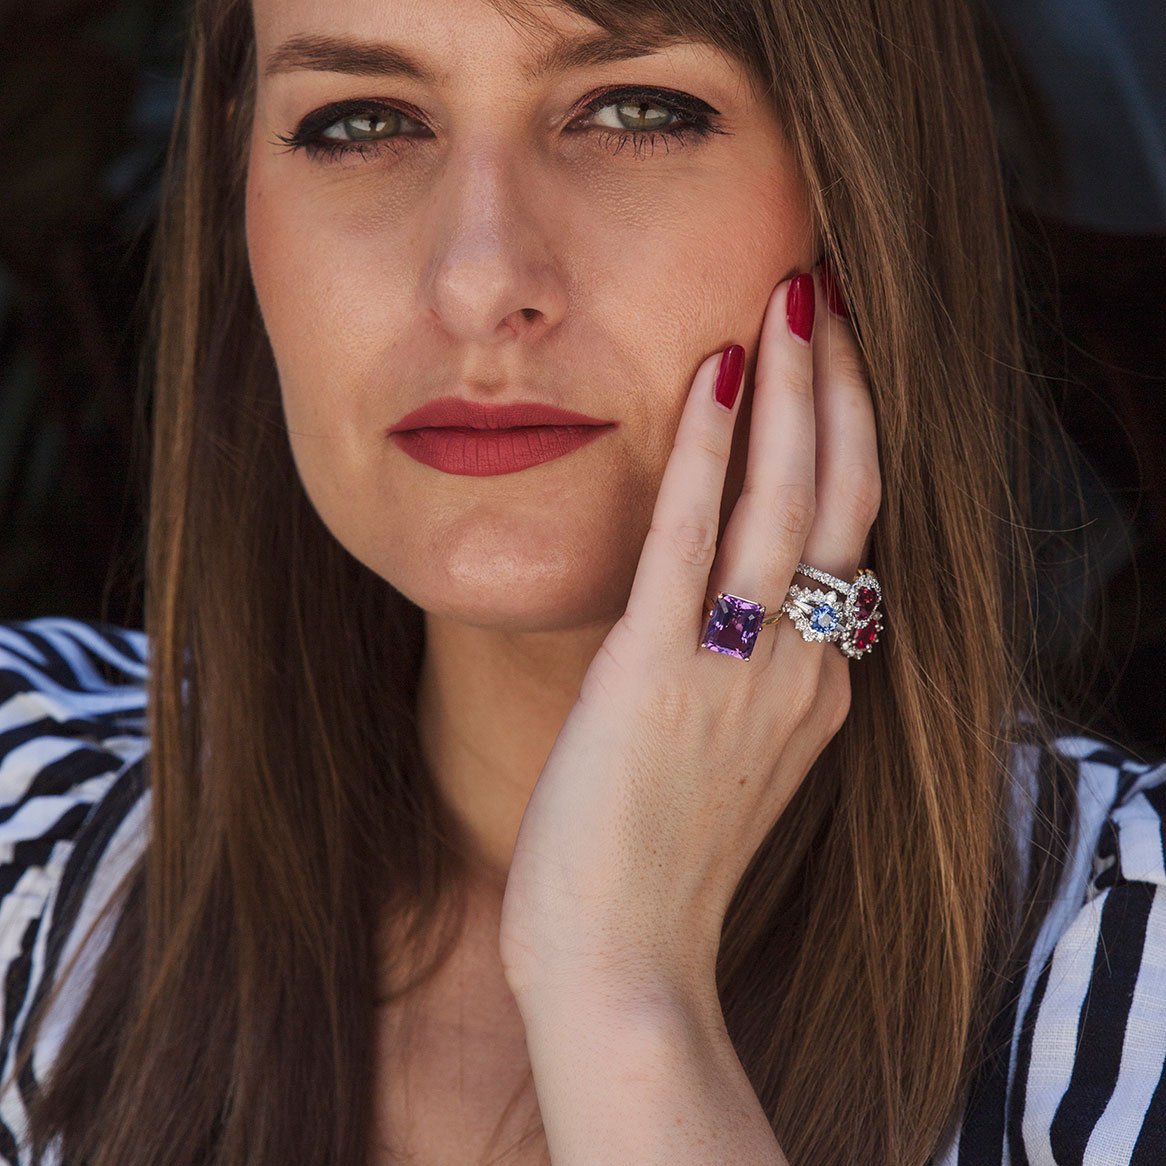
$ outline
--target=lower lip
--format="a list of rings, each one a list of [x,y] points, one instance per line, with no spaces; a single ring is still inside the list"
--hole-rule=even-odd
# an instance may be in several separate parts
[[[404,430],[390,435],[399,447],[417,461],[447,473],[472,476],[490,476],[515,472],[564,456],[596,439],[615,426],[569,426],[534,426],[509,429],[485,430],[451,427]]]

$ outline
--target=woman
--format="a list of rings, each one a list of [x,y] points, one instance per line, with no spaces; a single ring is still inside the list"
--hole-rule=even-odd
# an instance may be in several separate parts
[[[9,1160],[114,1163],[828,1163],[1149,1162],[1163,1151],[1165,891],[1159,846],[1165,772],[1072,729],[1042,677],[1028,490],[1057,447],[1047,410],[1023,368],[1000,182],[972,23],[959,0],[765,4],[580,0],[554,5],[201,0],[194,5],[183,118],[175,136],[160,255],[146,635],[53,619],[4,628],[8,883],[4,1117]]]

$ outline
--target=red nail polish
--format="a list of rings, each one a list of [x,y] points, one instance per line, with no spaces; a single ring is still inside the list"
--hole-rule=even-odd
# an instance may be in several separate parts
[[[741,386],[744,363],[744,350],[741,345],[733,344],[723,351],[718,368],[714,389],[714,400],[727,410],[731,410],[736,400]]]
[[[815,290],[812,275],[804,273],[794,278],[790,283],[787,294],[787,319],[791,331],[800,338],[808,342],[812,339],[815,307]]]
[[[823,260],[820,268],[827,306],[835,315],[844,320],[849,318],[849,312],[837,281],[837,277],[828,258]]]

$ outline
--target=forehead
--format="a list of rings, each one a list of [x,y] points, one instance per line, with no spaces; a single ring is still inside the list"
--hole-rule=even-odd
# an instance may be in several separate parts
[[[700,39],[665,25],[662,18],[639,6],[632,27],[613,32],[559,3],[534,3],[526,0],[284,0],[252,0],[261,77],[300,67],[355,73],[397,73],[431,84],[446,84],[467,69],[503,59],[510,61],[528,81],[551,74],[640,56]]]

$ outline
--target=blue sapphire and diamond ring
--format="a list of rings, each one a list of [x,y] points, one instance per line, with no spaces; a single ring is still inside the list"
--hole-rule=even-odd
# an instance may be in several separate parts
[[[861,567],[851,584],[805,563],[798,563],[797,572],[826,585],[830,590],[791,586],[779,612],[766,617],[764,605],[721,591],[714,600],[706,596],[708,623],[700,645],[714,651],[748,660],[761,628],[788,615],[806,642],[832,642],[850,658],[859,659],[870,651],[883,627],[881,610],[882,589],[872,570]]]
[[[789,616],[806,641],[837,642],[843,632],[843,604],[835,590],[825,591],[799,587],[791,587],[781,610]]]

